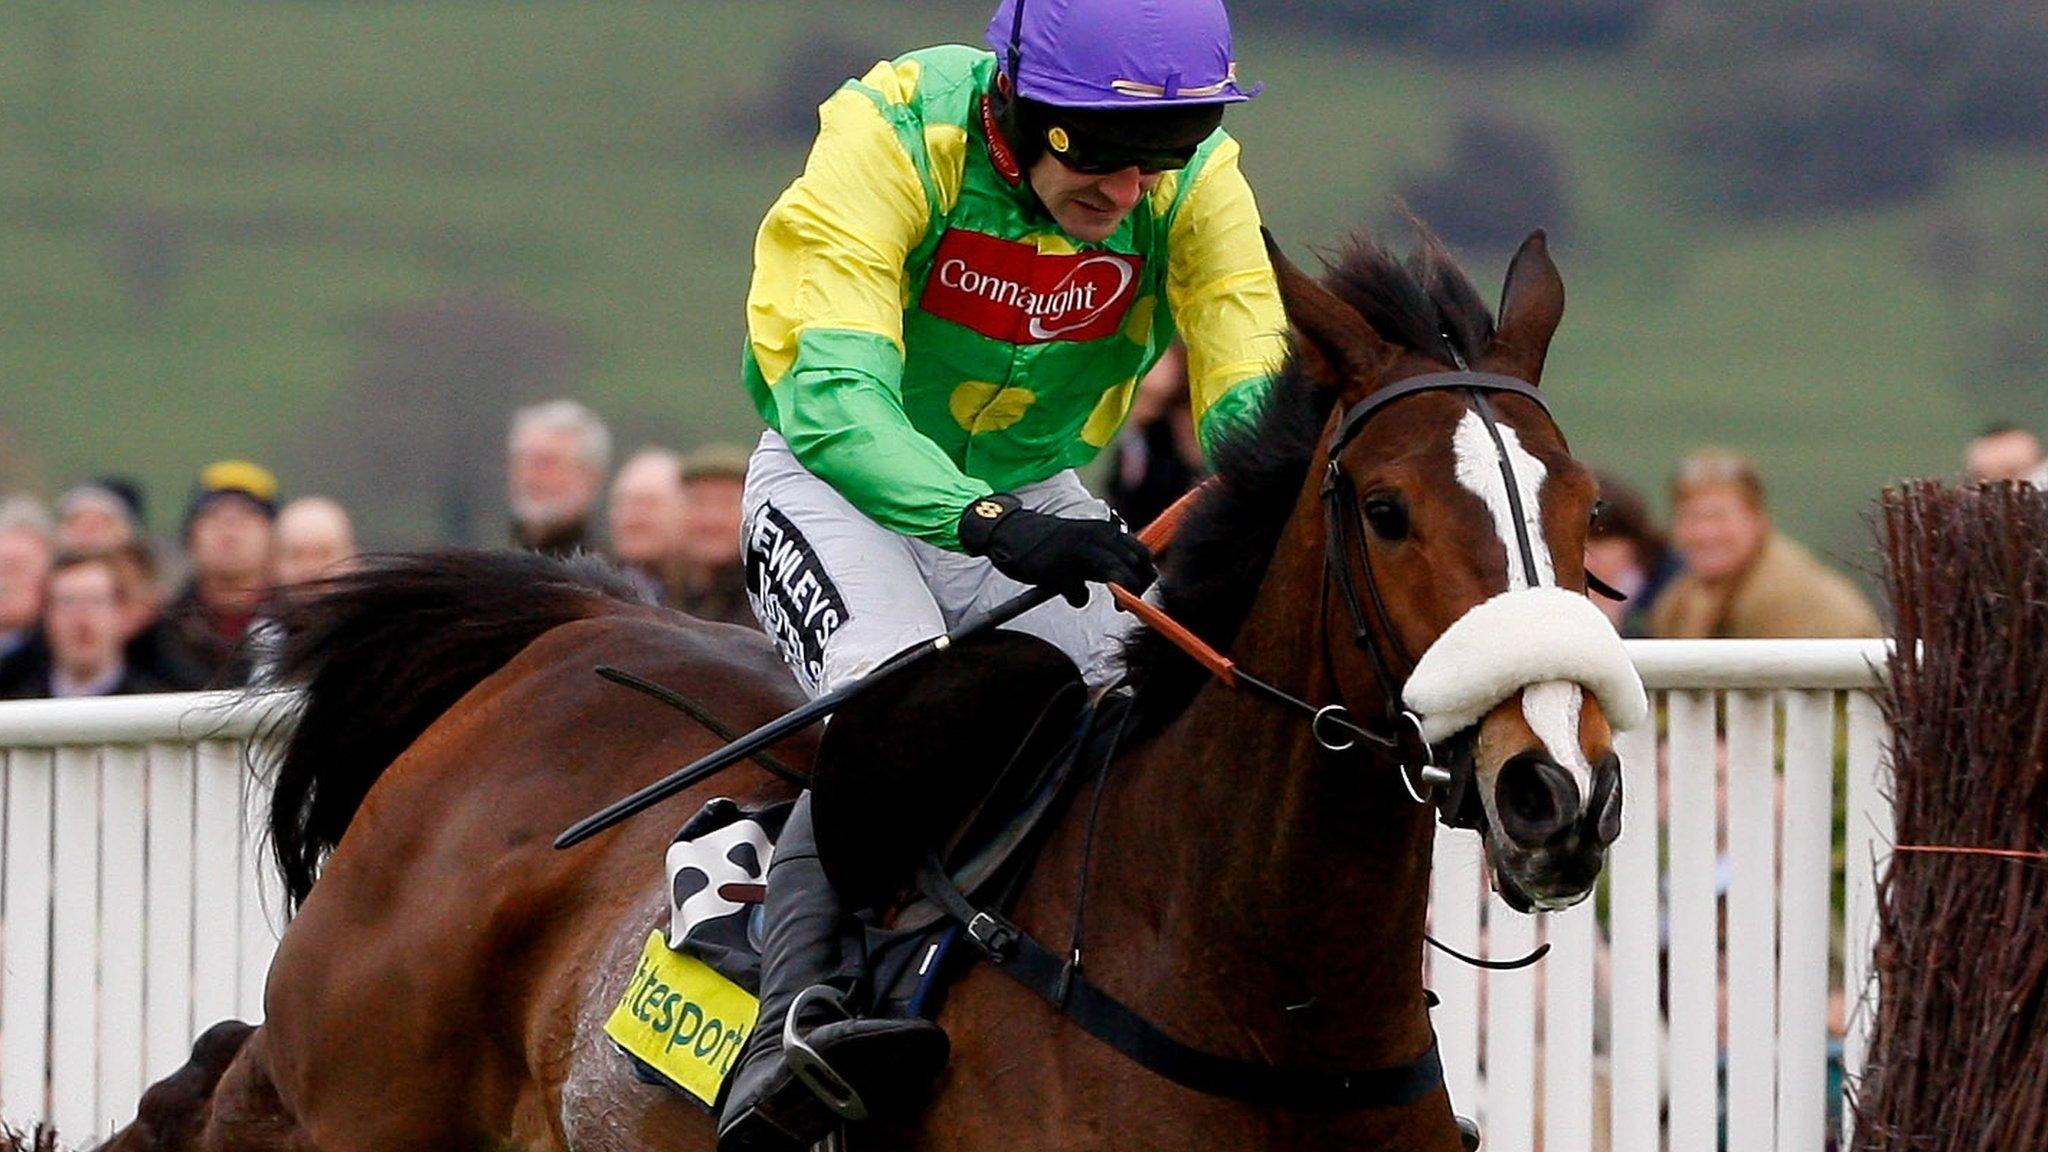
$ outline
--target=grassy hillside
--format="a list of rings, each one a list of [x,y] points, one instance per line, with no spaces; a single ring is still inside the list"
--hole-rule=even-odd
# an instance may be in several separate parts
[[[581,354],[580,394],[622,423],[622,441],[748,436],[754,421],[733,378],[752,227],[801,161],[800,147],[759,142],[748,122],[793,45],[827,34],[885,51],[945,39],[979,39],[980,9],[852,2],[832,7],[756,2],[137,3],[42,2],[0,8],[0,332],[0,422],[46,489],[113,467],[140,473],[168,508],[201,461],[233,453],[269,460],[291,481],[334,474],[322,437],[362,352],[360,320],[378,308],[488,287],[573,326]],[[1682,450],[1714,440],[1762,457],[1787,523],[1839,554],[1862,553],[1862,508],[1886,479],[1952,468],[1961,439],[1980,419],[1956,385],[1969,366],[1951,306],[1916,256],[1935,221],[1960,209],[2048,196],[2048,163],[2017,156],[1976,156],[1928,203],[1773,226],[1727,223],[1704,209],[1709,191],[1667,143],[1648,65],[1609,58],[1457,65],[1252,26],[1239,31],[1244,71],[1270,88],[1232,119],[1271,225],[1298,254],[1382,218],[1396,178],[1439,159],[1456,115],[1473,105],[1516,108],[1547,123],[1569,157],[1576,213],[1558,239],[1572,304],[1550,368],[1561,414],[1580,454],[1654,486]],[[171,234],[162,306],[137,312],[120,273],[121,236]],[[387,543],[429,531],[419,509],[397,500],[369,517]],[[1490,295],[1502,273],[1496,257],[1472,266]],[[493,401],[473,417],[496,428],[506,413]]]

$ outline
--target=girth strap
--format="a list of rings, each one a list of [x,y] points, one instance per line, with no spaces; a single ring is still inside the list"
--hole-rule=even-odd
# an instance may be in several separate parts
[[[919,889],[965,927],[966,936],[998,970],[1052,1004],[1084,1030],[1147,1069],[1182,1086],[1212,1095],[1290,1111],[1337,1113],[1415,1103],[1444,1082],[1435,1040],[1421,1056],[1400,1066],[1356,1071],[1280,1066],[1216,1055],[1176,1040],[1081,974],[1072,959],[1058,956],[1001,915],[974,907],[929,856],[917,875]]]

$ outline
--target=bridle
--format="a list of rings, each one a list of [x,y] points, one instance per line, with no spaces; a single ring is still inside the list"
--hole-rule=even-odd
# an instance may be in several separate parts
[[[1351,622],[1351,642],[1366,653],[1384,702],[1378,733],[1343,716],[1343,728],[1394,752],[1403,786],[1418,803],[1434,801],[1445,826],[1480,831],[1484,817],[1468,742],[1455,740],[1447,763],[1438,763],[1435,747],[1424,737],[1422,719],[1403,706],[1398,668],[1404,677],[1418,663],[1395,629],[1377,578],[1367,525],[1356,487],[1339,463],[1340,456],[1377,415],[1397,400],[1425,392],[1462,392],[1483,423],[1493,443],[1510,504],[1518,555],[1509,557],[1510,567],[1519,559],[1528,588],[1541,584],[1520,487],[1489,396],[1502,393],[1524,396],[1551,418],[1546,400],[1534,386],[1511,376],[1467,370],[1460,359],[1458,371],[1426,373],[1380,388],[1344,411],[1331,435],[1321,490],[1326,530],[1325,560],[1319,595],[1325,618],[1332,584],[1339,590]],[[1343,711],[1340,704],[1319,711],[1313,734],[1326,750],[1343,751],[1352,744],[1331,739],[1325,731]],[[1365,597],[1361,598],[1351,558],[1355,551],[1363,578]],[[1422,787],[1409,779],[1411,764]],[[1355,549],[1349,543],[1354,530],[1359,535]]]

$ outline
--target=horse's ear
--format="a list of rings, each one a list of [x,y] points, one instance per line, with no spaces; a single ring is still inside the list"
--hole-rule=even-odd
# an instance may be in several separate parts
[[[1504,285],[1499,322],[1490,354],[1532,384],[1539,381],[1550,342],[1562,318],[1565,300],[1563,281],[1548,253],[1545,231],[1537,230],[1525,240],[1511,262]]]
[[[1287,260],[1269,230],[1261,229],[1290,325],[1294,354],[1312,380],[1319,385],[1340,390],[1381,376],[1396,352],[1382,339],[1361,314]]]

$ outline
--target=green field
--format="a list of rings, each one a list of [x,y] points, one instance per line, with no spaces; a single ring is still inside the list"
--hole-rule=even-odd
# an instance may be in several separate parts
[[[296,487],[334,477],[340,452],[324,437],[362,353],[361,320],[375,309],[485,288],[573,326],[582,367],[576,391],[621,424],[621,440],[739,438],[754,428],[735,375],[751,231],[764,207],[801,164],[800,146],[756,141],[747,117],[769,100],[791,46],[825,31],[881,51],[980,35],[980,6],[718,2],[252,3],[38,2],[0,9],[0,452],[13,453],[0,478],[54,489],[101,469],[135,471],[170,508],[200,462],[235,453],[269,461]],[[1268,83],[1266,96],[1232,116],[1270,224],[1298,256],[1386,216],[1396,178],[1439,159],[1461,109],[1516,108],[1548,125],[1568,153],[1576,212],[1557,239],[1572,302],[1548,375],[1577,452],[1654,487],[1679,453],[1702,442],[1730,443],[1762,458],[1785,523],[1840,556],[1863,562],[1869,497],[1888,479],[1953,469],[1961,439],[1990,416],[2048,419],[2048,412],[1977,412],[1959,385],[1973,363],[1957,315],[1919,255],[1937,221],[2048,195],[2048,161],[2037,155],[1970,154],[1938,194],[1919,204],[1777,224],[1736,223],[1710,212],[1707,187],[1670,142],[1658,78],[1634,56],[1460,65],[1254,25],[1239,29],[1243,72]],[[133,315],[115,259],[118,230],[144,211],[174,223],[184,255],[153,319]],[[411,542],[431,529],[421,507],[355,476],[344,481],[381,543]],[[1496,256],[1472,268],[1491,296],[1502,271]],[[493,399],[474,418],[495,430],[506,414]]]

